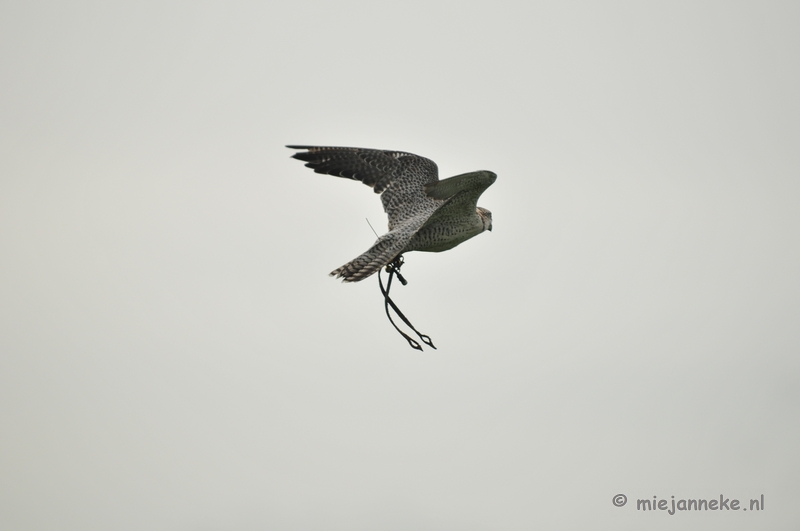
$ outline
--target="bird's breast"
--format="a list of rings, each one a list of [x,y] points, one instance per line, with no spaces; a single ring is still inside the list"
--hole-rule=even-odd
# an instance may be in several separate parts
[[[404,251],[442,252],[450,249],[482,232],[484,228],[482,220],[476,215],[473,219],[454,221],[438,221],[422,228],[412,237]]]

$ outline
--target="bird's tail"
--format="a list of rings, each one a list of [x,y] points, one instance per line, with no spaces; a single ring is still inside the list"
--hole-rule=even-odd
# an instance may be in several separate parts
[[[390,232],[380,237],[372,247],[361,255],[342,266],[331,272],[330,275],[338,278],[342,278],[344,282],[358,282],[370,276],[386,265],[392,262],[403,250],[407,242],[408,238],[403,238],[394,233]]]

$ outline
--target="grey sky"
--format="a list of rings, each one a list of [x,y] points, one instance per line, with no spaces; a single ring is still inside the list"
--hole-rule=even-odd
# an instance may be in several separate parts
[[[423,2],[111,3],[0,3],[0,466],[0,529],[460,529],[794,529],[800,524],[798,351],[800,347],[800,62],[800,8],[793,2],[484,2]],[[407,150],[436,160],[442,177],[485,168],[499,175],[479,203],[493,212],[495,229],[443,254],[409,253],[403,271],[410,285],[395,288],[398,305],[440,349],[417,354],[387,323],[375,278],[345,286],[326,274],[366,250],[386,224],[379,200],[362,184],[313,173],[289,157],[288,142]],[[636,499],[713,498],[721,495],[743,501],[765,494],[765,511],[637,512]],[[618,492],[629,498],[621,509],[611,503]]]

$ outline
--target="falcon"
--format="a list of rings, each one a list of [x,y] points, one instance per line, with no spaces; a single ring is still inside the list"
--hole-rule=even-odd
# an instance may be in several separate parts
[[[487,230],[492,231],[492,215],[490,211],[477,205],[478,198],[496,179],[496,174],[490,171],[476,171],[438,180],[438,166],[429,159],[406,152],[346,147],[329,147],[298,145],[287,145],[291,149],[302,150],[294,154],[293,158],[306,162],[305,166],[319,173],[361,181],[380,195],[384,210],[388,216],[388,232],[382,236],[364,253],[329,274],[348,282],[358,282],[372,275],[383,267],[394,263],[404,253],[411,251],[437,252],[446,251]]]

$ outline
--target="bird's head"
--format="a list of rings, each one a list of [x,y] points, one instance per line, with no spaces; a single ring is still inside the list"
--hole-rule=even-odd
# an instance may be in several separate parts
[[[492,215],[490,211],[486,209],[481,207],[477,207],[476,210],[481,219],[483,223],[483,230],[485,231],[487,230],[492,231]]]

